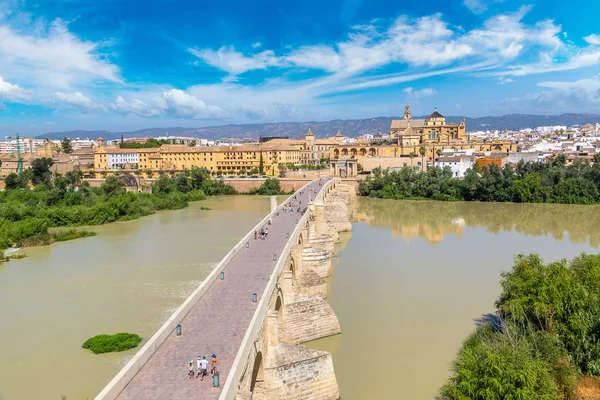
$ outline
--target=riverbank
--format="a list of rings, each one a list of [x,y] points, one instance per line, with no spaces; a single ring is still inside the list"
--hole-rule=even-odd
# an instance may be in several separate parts
[[[190,201],[206,200],[207,196],[235,193],[234,189],[221,182],[208,179],[208,171],[196,170],[183,172],[174,177],[163,176],[153,183],[152,193],[127,192],[124,181],[114,176],[108,177],[100,187],[92,188],[84,182],[73,179],[69,184],[62,176],[57,176],[52,180],[39,184],[35,188],[17,187],[0,192],[0,251],[7,248],[49,244],[54,241],[72,239],[87,235],[71,231],[64,235],[50,233],[49,228],[101,225],[122,220],[130,220],[149,215],[161,210],[174,210],[187,207]]]

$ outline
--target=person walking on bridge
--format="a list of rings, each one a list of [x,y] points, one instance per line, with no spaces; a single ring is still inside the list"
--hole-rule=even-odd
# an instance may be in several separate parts
[[[211,366],[211,374],[214,378],[214,375],[218,373],[217,369],[218,365],[218,361],[216,355],[217,354],[213,354],[212,353],[210,362]]]
[[[191,358],[188,363],[189,373],[188,371],[189,379],[191,379],[194,375],[194,366],[193,361]]]
[[[206,375],[207,377],[207,371],[208,361],[206,360],[206,356],[202,356],[202,358],[201,359],[199,355],[198,357],[197,364],[198,369],[198,373],[197,377],[201,375],[201,382]]]

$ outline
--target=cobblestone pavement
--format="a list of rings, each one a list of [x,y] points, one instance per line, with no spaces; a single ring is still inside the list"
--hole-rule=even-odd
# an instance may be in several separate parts
[[[296,226],[295,220],[301,217],[295,210],[293,214],[280,212],[279,217],[274,218],[268,232],[268,238],[264,240],[251,240],[249,248],[240,251],[225,268],[225,280],[217,279],[182,321],[182,336],[177,336],[174,331],[117,398],[123,400],[163,400],[218,399],[222,389],[213,387],[210,375],[202,381],[198,378],[188,378],[188,360],[204,355],[209,359],[211,354],[216,354],[220,364],[220,381],[221,387],[225,382],[258,303],[252,302],[252,294],[262,295],[276,263],[273,259],[274,254],[280,255],[287,242],[285,234],[293,232]],[[307,187],[302,195],[297,192],[297,200],[302,202],[302,210],[308,205],[309,197],[314,198],[316,192],[310,192]],[[320,187],[318,179],[309,186],[318,191]]]

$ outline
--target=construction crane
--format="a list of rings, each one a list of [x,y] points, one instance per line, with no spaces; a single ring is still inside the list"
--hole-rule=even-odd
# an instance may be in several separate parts
[[[8,139],[16,139],[17,151],[17,167],[16,171],[18,175],[21,173],[23,169],[22,162],[20,147],[19,137],[18,132],[15,137],[9,136],[5,138]]]

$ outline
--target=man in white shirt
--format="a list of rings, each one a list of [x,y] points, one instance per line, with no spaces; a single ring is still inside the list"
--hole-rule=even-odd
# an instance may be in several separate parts
[[[207,371],[208,361],[207,361],[205,356],[199,357],[201,356],[198,356],[197,365],[198,370],[198,374],[197,377],[201,375],[201,381],[207,375]]]

